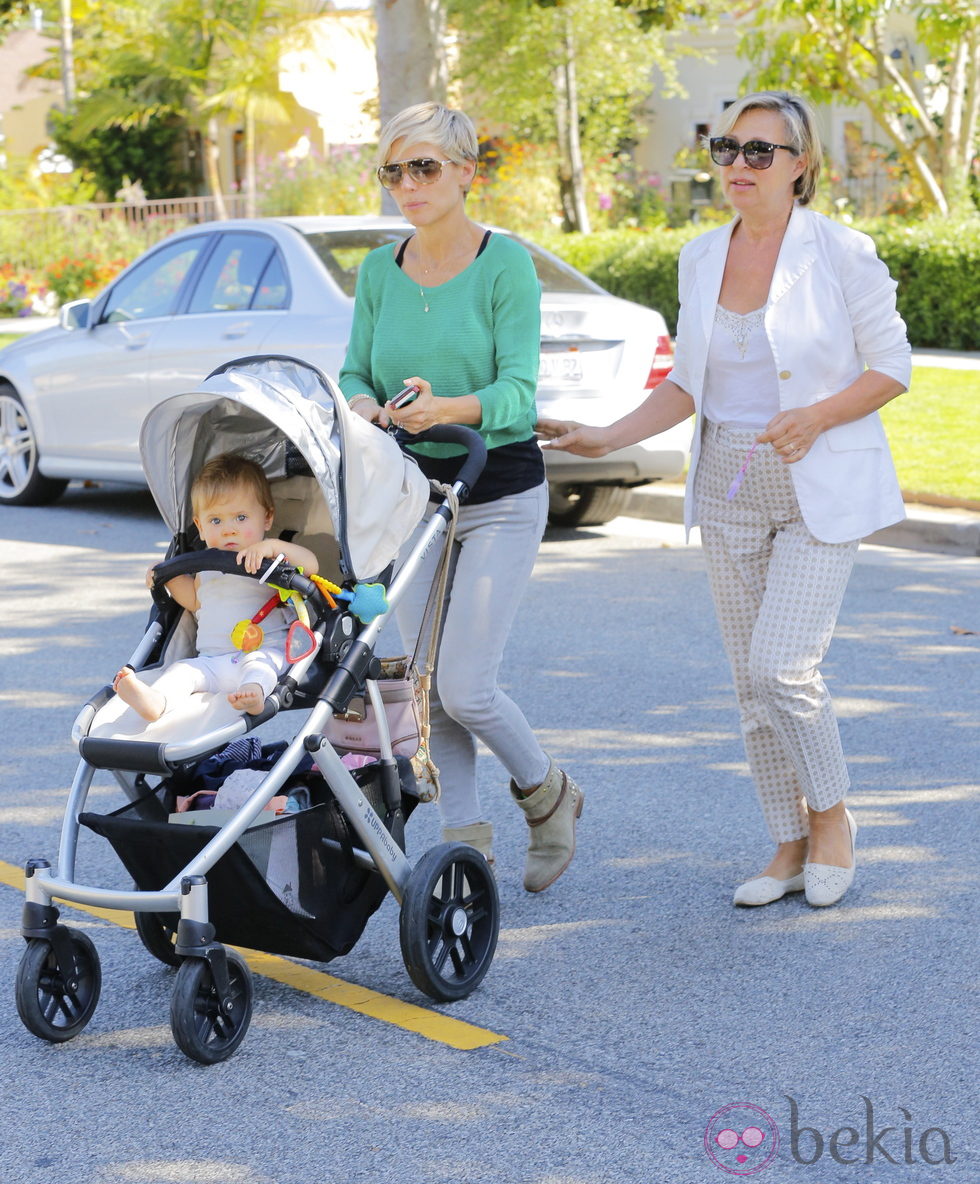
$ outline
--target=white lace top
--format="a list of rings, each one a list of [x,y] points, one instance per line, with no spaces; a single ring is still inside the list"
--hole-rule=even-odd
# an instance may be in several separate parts
[[[732,312],[719,304],[716,309],[713,330],[709,345],[702,406],[704,418],[712,422],[751,428],[763,428],[779,410],[778,382],[774,360],[764,326],[766,306],[745,314]]]

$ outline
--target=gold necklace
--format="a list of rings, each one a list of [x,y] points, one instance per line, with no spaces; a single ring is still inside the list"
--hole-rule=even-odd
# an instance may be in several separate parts
[[[437,264],[433,263],[431,270],[438,270],[442,268],[451,261],[456,258],[473,252],[474,248],[471,245],[463,250],[452,253],[444,260]],[[426,265],[420,247],[417,242],[416,247],[416,253],[424,276],[429,275],[430,267]],[[419,291],[423,304],[425,314],[430,311],[428,300],[421,284],[419,284]]]

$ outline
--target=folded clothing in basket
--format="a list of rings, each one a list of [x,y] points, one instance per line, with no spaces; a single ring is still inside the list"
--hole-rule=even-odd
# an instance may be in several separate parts
[[[198,812],[216,809],[232,812],[241,808],[263,781],[268,771],[287,746],[281,742],[264,749],[257,739],[236,741],[195,767],[188,780],[195,785],[203,783],[204,787],[176,797],[176,813]],[[263,809],[277,814],[294,812],[311,808],[309,790],[302,784],[291,787],[288,793],[273,797]],[[375,757],[346,753],[341,759],[346,767],[352,770],[377,762]],[[311,771],[313,766],[312,758],[303,758],[296,771],[303,773]]]

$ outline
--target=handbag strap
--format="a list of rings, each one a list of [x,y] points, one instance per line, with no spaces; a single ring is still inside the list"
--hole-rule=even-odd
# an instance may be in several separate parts
[[[432,486],[443,498],[450,511],[450,518],[444,538],[442,553],[430,589],[415,645],[409,660],[409,668],[416,667],[423,678],[430,675],[434,667],[439,638],[459,507],[458,496],[451,486],[430,482]],[[427,629],[428,636],[423,665],[419,668],[418,661]]]

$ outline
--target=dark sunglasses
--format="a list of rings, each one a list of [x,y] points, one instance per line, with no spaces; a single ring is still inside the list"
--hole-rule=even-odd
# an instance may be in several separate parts
[[[432,158],[415,158],[380,166],[376,173],[382,186],[389,190],[394,189],[402,182],[405,172],[416,182],[423,185],[431,184],[441,176],[444,165],[455,162],[448,160],[439,160]]]
[[[757,140],[751,140],[741,145],[733,137],[724,136],[711,138],[709,144],[711,158],[717,165],[725,167],[733,165],[741,152],[747,166],[758,171],[769,168],[773,162],[775,150],[782,149],[790,152],[795,156],[799,155],[798,151],[790,146]]]

